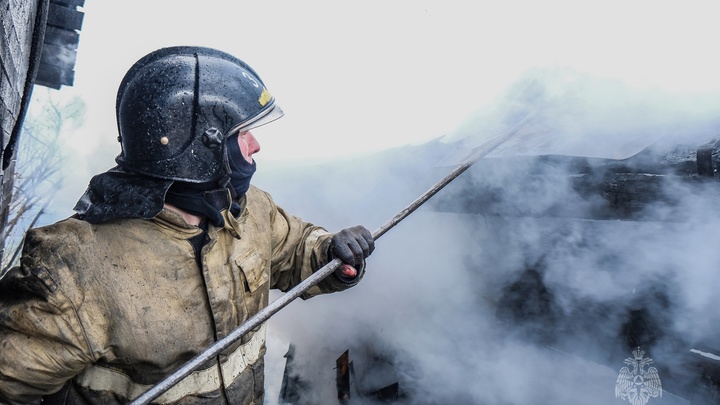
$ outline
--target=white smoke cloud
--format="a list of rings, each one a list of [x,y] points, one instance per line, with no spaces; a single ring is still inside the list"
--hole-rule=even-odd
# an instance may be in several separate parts
[[[399,381],[406,403],[523,403],[574,402],[606,404],[614,400],[614,382],[623,359],[630,355],[617,339],[631,312],[645,308],[656,316],[647,328],[657,343],[650,355],[667,370],[682,367],[679,354],[718,335],[714,287],[719,276],[712,271],[720,262],[712,235],[720,219],[713,212],[717,198],[712,183],[705,190],[679,181],[665,192],[681,197],[681,207],[656,206],[645,215],[663,219],[638,222],[576,219],[599,202],[573,192],[570,163],[545,165],[542,179],[532,179],[534,167],[527,160],[498,165],[510,156],[560,153],[599,157],[628,157],[651,144],[673,141],[692,143],[717,134],[716,96],[630,90],[615,82],[593,78],[568,70],[531,70],[502,98],[468,118],[453,134],[422,144],[315,165],[285,166],[260,159],[255,183],[271,192],[279,203],[293,213],[335,231],[361,222],[373,231],[437,181],[473,147],[481,146],[490,138],[514,129],[520,133],[460,179],[503,193],[498,205],[514,215],[508,217],[434,212],[445,192],[383,236],[369,261],[367,277],[358,287],[342,293],[294,303],[270,320],[266,376],[268,404],[277,401],[288,345],[294,344],[302,375],[311,385],[309,404],[336,403],[334,360],[348,348],[360,381],[368,389]],[[90,136],[78,131],[65,139],[65,154],[73,157],[68,178],[85,178],[108,169],[119,149],[112,136]],[[553,300],[548,307],[542,295],[528,298],[524,309],[539,315],[534,321],[504,317],[498,306],[507,301],[507,286],[521,277],[527,268],[535,268]],[[75,188],[62,194],[58,208],[72,206],[88,182],[67,182]],[[370,361],[377,353],[388,362],[381,373]],[[546,216],[569,205],[573,216]],[[89,139],[97,144],[92,154],[103,159],[87,159]],[[666,401],[683,401],[666,392]],[[666,221],[680,212],[682,221]],[[679,335],[681,343],[667,338]]]
[[[458,200],[468,196],[454,184],[386,234],[369,260],[367,276],[358,287],[345,292],[290,305],[271,320],[267,381],[267,401],[276,401],[287,346],[292,342],[302,355],[303,373],[313,388],[313,403],[336,403],[334,360],[347,349],[358,366],[380,351],[394,365],[386,383],[398,381],[406,403],[490,403],[495,404],[562,403],[606,404],[615,402],[615,383],[624,359],[631,356],[627,341],[639,340],[662,373],[665,403],[689,403],[686,384],[693,383],[686,363],[691,348],[718,336],[715,287],[720,258],[713,235],[720,219],[713,209],[718,198],[714,181],[703,184],[681,176],[661,189],[678,204],[648,203],[637,220],[593,219],[602,196],[590,197],[573,192],[574,165],[548,159],[540,174],[529,160],[507,160],[515,154],[533,154],[531,148],[520,142],[481,162],[457,180],[494,192],[499,211],[491,215],[448,212],[442,193]],[[259,178],[281,204],[301,216],[335,230],[358,222],[372,228],[397,212],[442,177],[433,157],[447,153],[460,138],[468,145],[482,145],[484,139],[466,139],[473,130],[511,126],[507,112],[536,111],[531,125],[524,128],[528,140],[536,130],[546,142],[535,143],[535,155],[555,148],[594,157],[618,147],[636,153],[645,146],[695,142],[717,135],[711,108],[701,102],[696,110],[689,106],[690,95],[674,98],[664,93],[630,91],[619,85],[613,90],[601,86],[599,93],[591,83],[609,84],[579,75],[558,84],[556,72],[550,72],[532,98],[525,97],[522,109],[502,98],[503,117],[484,110],[458,130],[459,135],[423,145],[391,165],[413,167],[403,173],[388,169],[388,157],[402,148],[381,157],[344,161],[330,173],[325,166],[305,181],[294,178]],[[545,291],[529,290],[514,296],[508,286],[518,281],[543,283]],[[641,331],[627,332],[632,316],[645,316]],[[453,201],[466,209],[483,201]],[[519,316],[512,306],[520,306],[531,318]]]

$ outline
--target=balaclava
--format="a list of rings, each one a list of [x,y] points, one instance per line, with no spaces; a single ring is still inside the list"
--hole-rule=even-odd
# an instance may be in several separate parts
[[[256,164],[254,159],[252,163],[248,162],[243,156],[238,143],[238,135],[237,133],[228,137],[226,143],[228,158],[231,171],[230,175],[230,182],[238,198],[239,197],[245,194],[249,188],[250,182],[253,175],[256,170]]]
[[[238,143],[238,133],[230,136],[226,141],[228,160],[231,171],[229,175],[230,185],[232,191],[220,188],[216,182],[202,183],[175,182],[167,192],[165,200],[170,203],[192,214],[205,217],[216,226],[224,226],[224,221],[220,211],[228,208],[234,215],[238,215],[240,206],[236,203],[230,200],[229,195],[238,198],[245,194],[249,188],[251,179],[256,169],[255,161],[249,163],[243,156]]]
[[[189,213],[207,218],[212,224],[218,227],[224,226],[224,219],[221,213],[222,210],[229,209],[231,203],[229,191],[224,188],[220,188],[216,182],[204,183],[174,182],[170,187],[165,197],[165,201]]]

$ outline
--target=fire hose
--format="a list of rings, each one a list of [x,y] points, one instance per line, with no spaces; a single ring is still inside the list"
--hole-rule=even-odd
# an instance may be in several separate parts
[[[343,263],[337,257],[325,265],[286,293],[250,318],[223,338],[219,340],[192,359],[187,362],[177,370],[131,402],[130,405],[141,405],[148,404],[167,391],[202,365],[216,356],[246,334],[259,326],[280,310],[331,274]],[[472,151],[469,157],[432,187],[372,233],[372,237],[376,240],[408,216],[460,175],[475,163],[491,152],[519,131],[516,130],[498,137]]]

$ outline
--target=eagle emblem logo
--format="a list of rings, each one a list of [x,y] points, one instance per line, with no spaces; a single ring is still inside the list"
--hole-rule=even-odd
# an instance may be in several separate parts
[[[651,398],[662,397],[662,386],[657,369],[649,365],[654,364],[651,358],[644,358],[645,352],[639,347],[631,353],[633,356],[625,359],[624,362],[627,366],[620,369],[615,388],[615,393],[616,397],[629,402],[633,405],[646,405]]]

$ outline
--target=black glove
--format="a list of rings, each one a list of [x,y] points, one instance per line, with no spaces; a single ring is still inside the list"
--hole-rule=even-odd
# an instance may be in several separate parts
[[[332,236],[330,247],[330,253],[332,258],[338,258],[344,263],[352,266],[358,269],[362,267],[364,259],[368,257],[374,250],[374,240],[370,231],[362,226],[357,226],[344,229]]]

